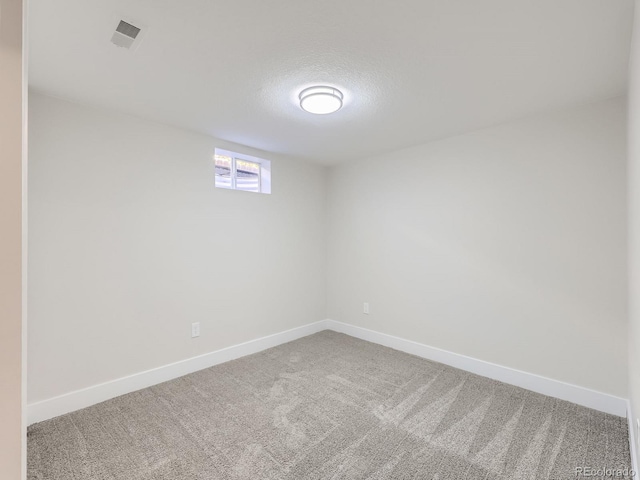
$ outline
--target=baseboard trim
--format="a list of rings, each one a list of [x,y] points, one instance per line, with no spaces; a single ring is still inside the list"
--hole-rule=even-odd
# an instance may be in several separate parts
[[[318,332],[327,329],[326,320],[317,322],[256,339],[170,364],[78,390],[59,396],[27,405],[27,421],[28,425],[43,421],[93,405],[110,399],[170,380],[222,363],[271,348]]]
[[[618,397],[560,381],[484,361],[372,330],[333,320],[326,320],[326,328],[364,340],[375,343],[441,363],[502,382],[520,387],[539,393],[564,400],[603,412],[623,417],[627,416],[627,399]]]
[[[209,353],[96,385],[27,405],[27,421],[29,425],[81,409],[129,393],[222,363],[261,351],[328,329],[444,364],[499,381],[608,413],[629,418],[630,444],[635,445],[635,433],[629,401],[625,399],[545,377],[502,366],[361,327],[327,319],[225,348]],[[636,466],[635,451],[632,447],[632,458]]]
[[[633,413],[633,409],[630,400],[627,400],[627,416],[629,435],[629,441],[631,461],[632,465],[631,466],[634,472],[638,475],[638,464],[637,451],[638,439],[636,435],[637,431],[634,422],[635,417]]]

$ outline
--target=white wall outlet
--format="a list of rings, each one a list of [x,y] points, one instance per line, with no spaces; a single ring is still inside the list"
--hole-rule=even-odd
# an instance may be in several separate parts
[[[369,314],[369,303],[364,303],[363,306],[363,313],[365,314]]]
[[[196,323],[192,323],[191,328],[191,334],[192,338],[199,337],[200,335],[200,323],[198,322],[194,322]]]

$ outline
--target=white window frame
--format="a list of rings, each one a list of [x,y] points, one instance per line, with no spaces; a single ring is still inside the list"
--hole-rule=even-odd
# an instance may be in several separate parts
[[[256,193],[271,194],[271,161],[249,155],[239,153],[219,148],[215,148],[214,157],[214,169],[215,167],[215,156],[218,155],[229,157],[231,158],[231,170],[230,175],[231,179],[230,186],[226,185],[215,183],[215,187],[230,190],[234,190],[243,191],[251,193]],[[237,185],[237,161],[243,161],[259,165],[260,171],[258,180],[259,188],[259,192],[255,192],[248,190],[238,190]]]

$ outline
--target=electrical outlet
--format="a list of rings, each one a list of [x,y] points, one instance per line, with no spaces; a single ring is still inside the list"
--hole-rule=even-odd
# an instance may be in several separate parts
[[[369,303],[364,303],[363,306],[363,313],[365,314],[369,314]]]
[[[198,322],[194,322],[196,323],[192,323],[191,330],[191,334],[192,338],[199,337],[200,335],[200,323]]]

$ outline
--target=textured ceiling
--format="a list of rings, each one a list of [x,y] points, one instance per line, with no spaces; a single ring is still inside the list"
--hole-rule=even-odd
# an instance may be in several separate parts
[[[93,0],[31,0],[29,13],[30,85],[38,91],[175,125],[261,149],[298,156],[328,164],[413,145],[543,111],[624,94],[631,29],[632,0],[282,0]],[[299,109],[295,95],[311,84],[328,84],[340,88],[345,94],[344,108],[334,115],[314,116]],[[120,17],[147,26],[137,51],[117,48],[109,41]]]

